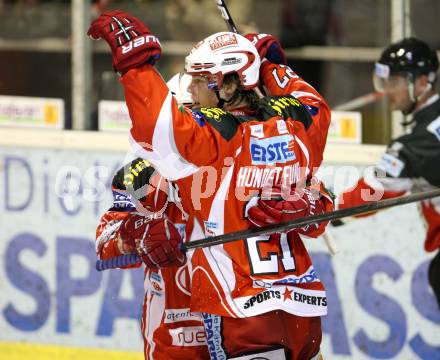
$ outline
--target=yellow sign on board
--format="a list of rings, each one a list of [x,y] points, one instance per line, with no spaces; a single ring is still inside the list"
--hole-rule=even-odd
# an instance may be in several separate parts
[[[331,117],[332,115],[331,123],[328,134],[328,142],[348,143],[352,143],[359,144],[362,142],[362,117],[360,112],[338,111],[332,111]]]
[[[45,104],[43,109],[44,117],[44,122],[47,124],[54,124],[58,123],[59,119],[59,117],[58,108],[52,104],[48,104],[50,103],[46,104]]]
[[[349,117],[342,117],[340,120],[341,136],[344,138],[356,139],[356,135],[357,129],[356,124],[354,119]]]

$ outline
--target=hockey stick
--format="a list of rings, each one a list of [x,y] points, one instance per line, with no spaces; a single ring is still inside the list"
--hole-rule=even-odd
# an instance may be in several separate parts
[[[132,254],[122,255],[114,257],[104,260],[97,260],[96,263],[96,270],[100,271],[119,268],[131,265],[141,264],[142,262],[141,258],[136,254],[134,253]]]
[[[230,31],[239,34],[239,32],[232,18],[225,2],[226,1],[220,0],[216,0],[216,3],[219,10],[224,20],[225,20]]]
[[[384,93],[376,92],[371,92],[373,93],[366,94],[353,99],[345,103],[338,105],[333,108],[333,110],[344,111],[348,111],[352,110],[368,105],[377,101],[383,98],[385,95]]]
[[[277,232],[284,232],[295,228],[302,227],[315,223],[320,223],[325,221],[329,221],[346,217],[364,214],[375,211],[387,208],[420,201],[440,196],[440,189],[418,193],[402,197],[383,200],[349,208],[337,210],[332,212],[308,217],[271,225],[259,228],[253,228],[212,237],[208,237],[204,239],[192,241],[188,243],[182,244],[182,250],[187,250],[197,248],[202,248],[226,243],[241,239],[258,236],[271,234]]]
[[[222,17],[225,21],[227,25],[229,30],[237,34],[240,34],[231,16],[227,6],[224,0],[215,0]],[[259,98],[263,98],[264,96],[260,88],[258,86],[253,89]]]
[[[412,194],[407,196],[383,200],[345,209],[338,210],[331,212],[271,225],[259,228],[253,228],[198,240],[185,243],[181,246],[182,251],[186,251],[191,249],[202,248],[228,243],[233,241],[246,239],[252,237],[271,234],[277,232],[283,232],[315,223],[319,223],[367,213],[387,208],[416,202],[440,196],[440,189]],[[122,266],[132,265],[141,262],[140,258],[136,254],[124,255],[106,260],[97,260],[96,267],[99,271]]]

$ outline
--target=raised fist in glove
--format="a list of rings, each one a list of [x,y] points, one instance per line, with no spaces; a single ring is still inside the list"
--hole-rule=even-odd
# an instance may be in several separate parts
[[[266,34],[262,34],[251,33],[244,35],[247,39],[251,41],[257,49],[262,61],[265,57],[269,61],[275,64],[280,64],[287,65],[287,60],[283,49],[280,43],[277,38],[272,35]]]
[[[318,192],[305,187],[300,190],[282,188],[278,185],[275,186],[267,192],[265,191],[263,195],[249,203],[247,209],[248,220],[256,227],[261,227],[272,224],[289,221],[314,215],[322,214],[325,210],[325,206]],[[312,224],[301,228],[296,228],[291,230],[301,234],[308,235],[319,228],[319,224]]]
[[[87,33],[92,39],[96,40],[103,38],[109,45],[111,49],[113,58],[113,68],[118,72],[122,74],[133,68],[137,67],[146,63],[153,64],[161,57],[161,47],[158,39],[152,35],[149,29],[137,18],[119,10],[113,10],[102,14],[95,20],[91,24]]]
[[[169,219],[165,218],[154,219],[133,213],[129,218],[124,225],[125,236],[126,240],[126,246],[134,246],[133,252],[137,252],[147,267],[161,267],[180,266],[185,263],[186,257],[184,253],[179,249],[182,242],[182,238],[177,229]],[[124,233],[121,232],[121,237],[124,237]]]

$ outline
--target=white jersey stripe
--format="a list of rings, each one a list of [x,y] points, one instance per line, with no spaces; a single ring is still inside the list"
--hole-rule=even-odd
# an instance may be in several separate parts
[[[147,289],[146,294],[146,304],[148,313],[144,336],[147,340],[150,348],[149,353],[150,359],[154,359],[154,356],[153,356],[156,344],[154,341],[154,332],[160,327],[161,323],[165,310],[165,298],[166,286],[165,281],[161,281],[162,293],[159,295],[155,294],[152,286],[151,281],[148,277],[151,276],[151,271],[149,271],[146,276],[145,281],[145,285]],[[160,269],[158,272],[159,276],[162,276]]]
[[[322,100],[318,97],[318,96],[314,94],[309,92],[299,91],[294,91],[290,94],[296,98],[307,97],[316,99],[320,101]]]
[[[305,175],[307,179],[307,177],[310,171],[309,167],[310,159],[309,153],[307,148],[303,142],[298,138],[300,137],[295,136],[295,139],[298,144],[300,147],[302,151],[306,157],[307,164],[306,165],[306,173]]]
[[[130,132],[129,137],[129,141],[135,154],[149,161],[161,175],[170,180],[175,180],[183,178],[193,174],[200,168],[184,159],[180,154],[175,143],[172,116],[172,96],[170,91],[168,94],[161,108],[153,135],[153,144],[141,143],[135,140]]]

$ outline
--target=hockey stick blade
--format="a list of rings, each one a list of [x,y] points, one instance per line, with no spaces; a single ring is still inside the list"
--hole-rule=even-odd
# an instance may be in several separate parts
[[[268,235],[277,232],[283,232],[315,223],[334,220],[368,213],[373,211],[420,201],[440,196],[440,189],[430,191],[417,193],[402,197],[383,200],[345,209],[337,210],[333,212],[316,215],[281,223],[274,224],[259,228],[253,228],[198,240],[182,244],[182,250],[186,251],[190,249],[201,248],[222,244],[234,241],[262,235]]]
[[[238,34],[239,33],[237,27],[236,27],[232,18],[225,2],[226,1],[220,0],[216,0],[216,2],[217,6],[220,11],[223,18],[225,20],[230,31]]]

